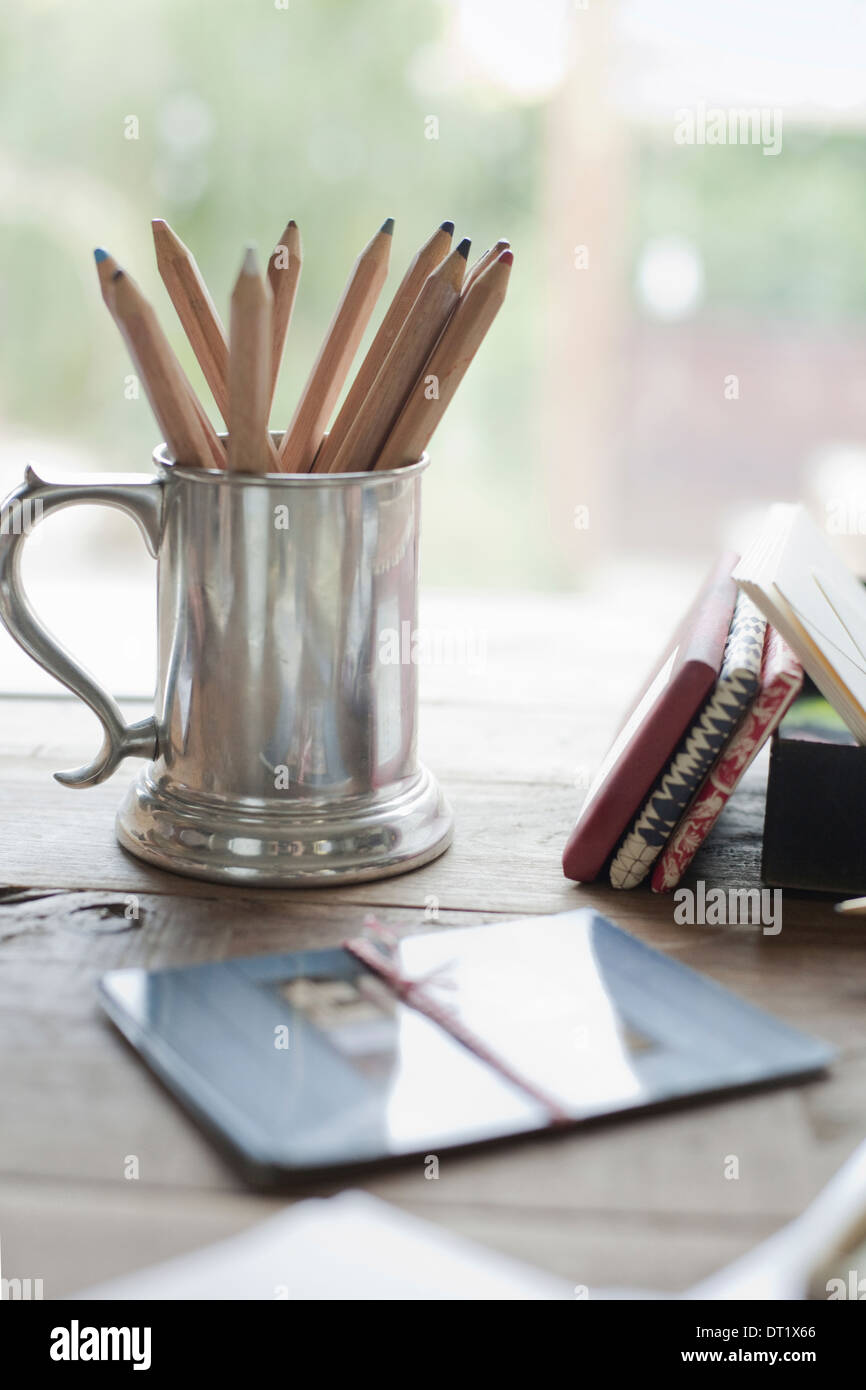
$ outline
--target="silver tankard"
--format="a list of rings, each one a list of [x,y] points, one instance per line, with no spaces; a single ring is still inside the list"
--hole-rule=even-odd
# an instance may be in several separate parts
[[[162,447],[153,454],[158,475],[98,475],[59,484],[44,482],[28,467],[23,484],[3,503],[3,515],[34,513],[38,519],[73,503],[103,503],[133,516],[158,564],[158,671],[155,713],[137,724],[126,725],[117,704],[45,629],[30,606],[21,586],[20,557],[27,530],[5,526],[0,537],[0,617],[21,647],[95,711],[104,728],[103,746],[90,765],[55,776],[68,787],[89,787],[107,778],[127,755],[148,758],[118,812],[116,827],[119,844],[150,864],[199,878],[257,885],[328,884],[384,877],[416,867],[444,852],[452,837],[452,815],[435,779],[417,760],[417,665],[383,660],[382,634],[416,625],[421,477],[428,459],[396,472],[259,476],[175,466]]]

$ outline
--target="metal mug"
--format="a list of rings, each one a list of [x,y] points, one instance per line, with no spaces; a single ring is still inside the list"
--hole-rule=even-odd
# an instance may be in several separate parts
[[[416,624],[421,477],[427,458],[398,472],[262,476],[180,467],[160,448],[153,454],[157,475],[93,476],[57,484],[45,482],[29,467],[23,484],[4,501],[0,543],[0,617],[13,637],[37,662],[92,708],[104,727],[104,744],[90,765],[55,776],[69,788],[101,783],[128,755],[148,758],[117,814],[119,844],[150,864],[199,878],[255,885],[328,884],[384,877],[422,865],[446,850],[452,835],[452,815],[433,775],[417,762],[417,665],[382,660],[382,633]],[[158,671],[154,715],[127,726],[116,703],[39,622],[22,589],[19,557],[28,528],[7,525],[10,517],[37,516],[77,503],[102,503],[132,515],[158,565]]]

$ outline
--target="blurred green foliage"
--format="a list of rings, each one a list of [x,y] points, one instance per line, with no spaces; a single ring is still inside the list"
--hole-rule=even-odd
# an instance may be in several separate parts
[[[41,441],[36,458],[49,466],[55,441],[88,451],[95,468],[143,469],[157,435],[147,402],[125,397],[131,365],[99,297],[91,250],[104,244],[150,294],[179,355],[216,420],[216,412],[156,273],[149,223],[165,216],[194,252],[223,316],[245,242],[269,252],[290,216],[298,219],[304,244],[304,271],[272,418],[275,428],[287,423],[355,256],[388,214],[397,222],[386,302],[416,248],[443,218],[452,217],[477,254],[502,234],[511,238],[517,256],[509,299],[436,436],[425,492],[424,579],[436,583],[546,586],[570,581],[570,562],[550,544],[550,499],[539,476],[539,410],[546,310],[543,171],[545,110],[449,69],[447,0],[411,6],[400,0],[274,0],[152,0],[145,6],[80,0],[23,0],[0,11],[0,418],[7,438],[24,433]],[[694,243],[704,266],[704,317],[861,323],[866,307],[860,228],[866,219],[866,141],[857,135],[785,126],[782,155],[767,158],[758,147],[679,147],[662,128],[633,132],[628,230],[631,266],[649,239],[677,234]],[[439,121],[439,139],[424,138],[429,116]]]
[[[48,461],[52,437],[81,443],[93,451],[94,467],[144,468],[157,433],[146,400],[126,400],[123,387],[132,366],[98,294],[91,250],[105,245],[152,297],[173,344],[216,420],[216,412],[157,275],[149,219],[164,216],[191,247],[223,316],[245,242],[254,241],[267,254],[292,216],[301,225],[305,266],[272,419],[275,428],[287,422],[355,256],[388,214],[397,221],[386,302],[416,248],[442,219],[451,216],[476,253],[506,234],[529,266],[537,233],[538,112],[442,78],[441,41],[448,15],[442,4],[408,7],[399,0],[290,0],[285,10],[268,0],[153,0],[145,6],[97,4],[95,0],[30,0],[0,13],[0,179],[3,185],[0,410],[6,426],[44,435]],[[516,277],[505,329],[497,324],[435,441],[436,465],[429,475],[425,578],[441,582],[545,581],[526,554],[526,511],[501,500],[519,484],[529,448],[533,371],[526,344],[533,307],[529,283]],[[438,117],[439,139],[425,139],[425,119]],[[479,521],[489,542],[478,546]]]
[[[703,313],[709,316],[861,325],[866,311],[866,286],[862,230],[866,222],[866,142],[862,135],[788,123],[784,126],[782,149],[778,156],[765,156],[760,146],[685,146],[673,144],[669,132],[643,135],[638,146],[632,195],[631,245],[634,258],[649,238],[674,234],[692,241],[702,257],[705,275]]]

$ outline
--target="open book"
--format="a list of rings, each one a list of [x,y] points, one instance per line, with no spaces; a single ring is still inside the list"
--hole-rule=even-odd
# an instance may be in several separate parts
[[[765,527],[734,570],[734,578],[789,644],[822,694],[832,704],[860,743],[866,744],[866,591],[838,556],[802,505],[779,503],[771,508]]]

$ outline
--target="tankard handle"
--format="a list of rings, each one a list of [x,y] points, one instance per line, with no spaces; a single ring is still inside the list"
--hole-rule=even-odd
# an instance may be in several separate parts
[[[120,509],[135,518],[151,556],[157,556],[162,529],[163,482],[149,474],[93,475],[58,483],[45,482],[28,464],[23,484],[7,497],[0,508],[0,618],[15,640],[35,661],[94,710],[104,729],[103,747],[91,763],[75,770],[53,774],[60,783],[72,787],[90,787],[108,778],[126,756],[152,757],[156,756],[157,728],[155,716],[127,726],[115,700],[64,648],[40,621],[26,597],[21,581],[21,554],[27,535],[51,512],[73,504],[97,503]]]

